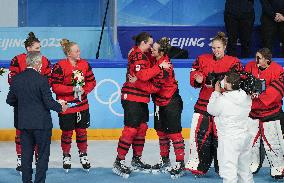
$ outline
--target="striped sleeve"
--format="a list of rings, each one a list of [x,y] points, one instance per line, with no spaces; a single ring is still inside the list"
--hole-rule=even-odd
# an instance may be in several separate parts
[[[70,86],[64,85],[64,75],[62,67],[61,67],[58,63],[53,66],[51,78],[51,84],[53,92],[57,95],[64,95],[73,94],[73,86]]]
[[[87,94],[91,92],[94,88],[96,86],[96,82],[94,74],[91,67],[89,63],[88,62],[88,67],[85,78],[85,86],[83,87],[85,94]]]
[[[12,80],[12,78],[20,72],[18,57],[16,55],[11,61],[9,69],[8,79],[8,83],[11,84]]]

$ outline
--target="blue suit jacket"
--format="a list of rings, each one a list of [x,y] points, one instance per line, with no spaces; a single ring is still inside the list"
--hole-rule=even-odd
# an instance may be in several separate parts
[[[17,108],[18,117],[17,128],[20,129],[51,129],[53,125],[52,124],[50,109],[58,112],[62,112],[62,106],[56,101],[52,98],[52,94],[49,86],[47,77],[43,76],[32,68],[27,68],[26,70],[19,74],[14,77],[6,100],[8,104]]]

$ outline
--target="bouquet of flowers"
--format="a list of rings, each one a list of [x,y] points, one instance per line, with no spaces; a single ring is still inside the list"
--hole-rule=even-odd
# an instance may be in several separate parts
[[[4,68],[0,68],[0,76],[2,76],[5,72]]]
[[[72,76],[71,80],[72,84],[74,87],[74,98],[78,98],[79,100],[80,101],[81,101],[81,97],[82,93],[81,92],[82,88],[85,84],[84,75],[83,77],[83,72],[80,70],[74,70],[72,74]]]

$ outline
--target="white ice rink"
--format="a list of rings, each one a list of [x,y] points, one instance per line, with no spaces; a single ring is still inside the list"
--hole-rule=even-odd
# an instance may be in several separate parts
[[[107,140],[109,141],[101,140],[93,140],[88,142],[88,156],[91,163],[92,167],[97,167],[108,168],[112,167],[112,165],[115,159],[117,154],[116,150],[117,146],[117,140]],[[0,142],[0,149],[1,155],[0,164],[0,168],[15,168],[16,164],[16,159],[15,142]],[[143,160],[147,163],[152,164],[156,163],[159,159],[159,145],[157,140],[146,140],[143,155]],[[51,146],[51,151],[49,164],[49,168],[62,168],[62,153],[60,143],[60,141],[52,141]],[[75,141],[73,140],[71,151],[72,161],[72,167],[77,168],[81,167],[79,162],[78,151]],[[185,159],[187,162],[189,151],[188,149],[189,145],[189,141],[187,138],[185,141],[186,150],[185,148]],[[130,148],[129,152],[126,158],[126,161],[129,165],[131,160],[132,154],[132,149]],[[172,146],[170,156],[173,164],[175,159],[175,158]],[[264,166],[266,167],[269,165],[265,159]]]
[[[91,163],[92,167],[97,167],[108,168],[112,167],[112,165],[117,155],[116,150],[118,141],[108,140],[110,141],[97,140],[93,140],[88,142],[88,156]],[[15,142],[0,142],[0,150],[2,157],[0,160],[0,168],[14,168],[16,165],[16,159]],[[143,155],[143,159],[146,163],[153,164],[159,161],[159,145],[157,140],[146,140]],[[49,164],[49,168],[62,168],[62,152],[60,144],[60,141],[52,141],[51,146],[51,151]],[[72,167],[77,168],[81,167],[79,162],[78,151],[75,141],[73,140],[71,151],[72,161]],[[127,163],[131,163],[130,162],[132,155],[132,150],[130,147],[129,153],[126,159]],[[185,149],[186,155],[186,161],[188,158],[188,143],[186,140],[186,151]],[[171,149],[171,157],[173,163],[175,160],[173,149]]]

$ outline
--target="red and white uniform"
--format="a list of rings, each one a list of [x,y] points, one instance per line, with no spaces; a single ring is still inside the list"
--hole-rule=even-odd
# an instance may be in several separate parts
[[[177,91],[178,87],[177,82],[175,78],[174,72],[174,68],[172,67],[168,69],[166,69],[160,70],[159,74],[152,79],[151,82],[152,83],[156,86],[156,88],[161,88],[155,93],[155,97],[154,102],[157,106],[166,106],[170,101],[175,92]],[[168,56],[162,56],[158,61],[154,60],[157,62],[153,64],[156,65],[158,65],[162,63],[162,62],[166,60],[166,61],[170,62]],[[155,88],[154,92],[157,90]]]
[[[205,174],[211,166],[212,160],[214,158],[215,171],[218,172],[218,165],[216,147],[217,149],[217,136],[216,127],[213,120],[213,116],[209,115],[207,111],[207,106],[211,95],[214,90],[214,87],[208,87],[204,84],[209,73],[217,73],[224,74],[230,70],[241,71],[242,67],[240,60],[235,57],[225,55],[222,59],[216,60],[213,54],[206,54],[199,56],[193,64],[192,69],[190,73],[190,85],[196,88],[201,88],[197,102],[194,107],[195,112],[192,119],[190,137],[190,151],[189,160],[186,165],[186,169],[190,171],[195,174]],[[196,74],[203,75],[203,83],[200,84],[196,82],[194,78]]]
[[[121,100],[123,100],[137,103],[137,105],[143,106],[149,108],[145,104],[149,103],[150,99],[149,87],[153,87],[149,84],[148,80],[159,74],[160,70],[158,65],[151,67],[151,63],[149,58],[147,54],[142,52],[139,47],[135,46],[131,52],[128,56],[128,64],[126,76],[126,81],[123,86],[121,92]],[[136,121],[139,123],[137,127],[133,127],[129,125],[125,125],[118,143],[117,151],[119,159],[124,159],[129,150],[131,145],[133,149],[133,154],[141,156],[144,147],[146,132],[148,128],[147,121]],[[136,82],[139,86],[134,85],[136,84],[128,82],[128,74],[138,77]],[[147,112],[143,111],[141,112],[145,114]],[[126,114],[130,111],[125,111]],[[137,110],[136,108],[132,110]],[[128,116],[124,116],[125,118]]]
[[[68,108],[65,112],[61,113],[63,114],[67,114],[74,113],[86,110],[90,107],[89,106],[87,96],[87,94],[91,92],[94,88],[96,85],[96,81],[91,67],[87,61],[83,59],[78,60],[75,66],[72,66],[68,59],[64,59],[59,61],[54,65],[52,75],[52,89],[53,91],[56,95],[57,100],[62,99],[60,100],[64,100],[68,102],[76,102],[76,106]],[[78,70],[82,71],[84,77],[85,83],[84,87],[83,85],[84,92],[82,96],[82,100],[78,102],[78,99],[74,98],[74,87],[72,84],[72,74],[74,70]]]
[[[283,71],[283,67],[275,62],[271,62],[271,63],[268,68],[264,70],[260,70],[257,66],[256,62],[254,61],[250,61],[245,67],[245,71],[251,73],[257,78],[261,79],[265,79],[267,88],[270,84],[273,87],[268,90],[270,91],[267,90],[263,93],[257,98],[253,100],[252,109],[250,113],[250,117],[254,119],[260,119],[263,121],[267,121],[266,117],[267,118],[271,117],[280,111],[282,111],[282,98],[277,100],[275,97],[267,95],[268,91],[271,95],[274,90],[272,89],[275,88],[275,95],[273,96],[277,96],[278,91],[276,91],[281,89],[279,81],[274,81],[278,79],[280,75]]]
[[[152,79],[151,82],[157,88],[161,88],[157,91],[151,91],[155,94],[152,97],[154,102],[156,106],[155,113],[158,112],[158,116],[161,115],[166,115],[159,112],[160,109],[168,112],[168,118],[161,116],[155,119],[153,123],[160,123],[154,125],[159,138],[160,152],[161,157],[169,157],[170,145],[170,141],[172,141],[173,146],[176,157],[176,161],[179,162],[181,161],[184,162],[184,141],[181,132],[181,116],[182,108],[180,108],[180,103],[182,103],[182,100],[178,93],[178,83],[175,77],[173,65],[170,69],[162,69],[159,74]],[[165,61],[170,62],[169,56],[163,56],[158,60],[154,59],[151,64],[158,65]],[[162,130],[167,129],[174,130],[170,132]],[[178,97],[173,97],[177,91]],[[175,125],[170,125],[170,128],[168,123],[175,123]],[[157,127],[161,125],[161,128]],[[174,111],[172,106],[174,106]],[[172,117],[174,116],[175,120]],[[155,120],[160,119],[157,121]]]
[[[26,69],[26,53],[24,53],[19,55],[18,55],[13,58],[10,64],[9,71],[8,79],[8,83],[11,84],[13,76],[14,76],[22,72]],[[42,56],[42,63],[41,74],[46,76],[49,78],[49,82],[50,84],[51,70],[51,64],[49,60],[46,57]]]
[[[26,53],[22,53],[22,54],[15,56],[11,61],[9,69],[8,79],[8,83],[11,84],[13,77],[18,74],[22,72],[26,69]],[[46,57],[42,56],[42,63],[41,74],[47,76],[49,80],[48,79],[50,85],[51,82],[51,64],[49,60]],[[14,109],[14,125],[16,129],[16,134],[15,138],[16,148],[17,155],[21,155],[20,133],[20,130],[17,129],[17,109]]]
[[[147,83],[143,83],[143,86],[139,82],[135,82],[135,87],[142,88],[144,85],[144,89],[149,93],[152,93],[153,102],[154,102],[156,106],[163,107],[167,108],[172,99],[174,94],[177,92],[178,88],[177,81],[176,81],[173,67],[168,69],[164,69],[160,70],[159,74],[154,77]],[[159,137],[160,153],[161,157],[169,157],[170,141],[171,139],[176,157],[176,161],[184,161],[184,143],[182,135],[180,131],[172,133],[165,132],[161,129],[155,128]],[[163,56],[158,60],[154,59],[156,58],[151,58],[151,63],[152,67],[158,66],[160,64],[164,61],[170,62],[169,56]],[[165,122],[157,121],[159,123],[163,124],[162,128],[168,128],[165,126]],[[168,109],[170,113],[174,113],[171,115],[174,115],[178,112]],[[171,122],[176,123],[180,122],[180,118]],[[180,111],[179,107],[178,109],[178,104],[173,104],[171,105],[176,105],[176,110]],[[175,102],[183,102],[176,99],[175,98]],[[157,112],[160,111],[156,109],[155,113]],[[177,118],[179,116],[174,116]],[[175,125],[179,126],[180,124]]]
[[[126,77],[126,81],[123,86],[122,89],[121,93],[122,93],[121,99],[123,100],[127,100],[136,102],[149,103],[150,99],[149,91],[148,93],[147,91],[151,86],[149,85],[148,80],[159,74],[161,70],[159,66],[155,64],[152,68],[150,60],[145,53],[142,52],[138,47],[134,47],[132,52],[129,54],[128,59],[128,64]],[[127,75],[129,74],[137,77],[137,81],[135,82],[139,83],[139,87],[138,87],[133,83],[129,83]]]
[[[250,116],[253,120],[251,122],[251,131],[254,137],[252,152],[252,157],[251,168],[252,172],[256,172],[260,169],[262,165],[262,161],[260,153],[260,139],[263,139],[264,148],[271,167],[271,176],[283,176],[284,168],[284,161],[283,157],[284,153],[284,144],[281,127],[280,120],[283,113],[282,110],[282,100],[284,92],[284,84],[280,77],[283,70],[282,66],[272,61],[268,68],[264,70],[260,70],[257,66],[256,62],[252,61],[247,64],[244,70],[251,73],[256,77],[261,79],[265,79],[266,83],[266,90],[260,94],[258,98],[254,98],[253,101]]]
[[[89,106],[87,96],[94,88],[96,85],[96,81],[91,67],[87,61],[82,59],[78,60],[75,66],[72,65],[68,59],[63,59],[54,65],[52,73],[52,89],[56,96],[57,100],[61,99],[70,103],[76,103],[76,105],[67,109],[66,111],[60,114],[64,116],[75,115],[79,118],[77,115],[89,109]],[[83,74],[85,85],[83,86],[84,92],[81,97],[81,101],[74,97],[74,87],[72,84],[72,75],[74,70],[80,70]],[[77,146],[81,154],[87,152],[87,132],[86,127],[75,127],[76,134],[76,138]],[[73,130],[62,130],[61,140],[61,144],[62,150],[64,154],[69,154],[70,152],[72,140]],[[70,124],[74,124],[74,121],[66,121],[66,123],[70,122]]]
[[[148,81],[149,82],[142,82],[144,83],[138,82],[136,81],[133,85],[138,88],[143,88],[147,93],[152,94],[154,93],[153,102],[158,106],[165,106],[170,102],[172,97],[177,90],[178,88],[177,81],[176,81],[173,67],[172,67],[168,69],[160,69],[159,73]],[[166,61],[170,62],[168,56],[162,56],[158,61],[154,58],[150,58],[150,60],[152,68],[158,66],[164,61]]]
[[[200,94],[199,92],[199,97],[194,107],[195,111],[195,112],[206,113],[207,113],[207,105],[209,101],[209,99],[211,95],[214,90],[214,88],[209,88],[205,86],[206,77],[207,77],[209,73],[225,73],[233,69],[237,71],[241,71],[242,70],[242,66],[240,62],[240,60],[235,57],[225,55],[222,59],[218,60],[216,60],[212,54],[206,54],[199,56],[193,64],[192,69],[190,73],[190,82],[191,86],[197,88],[201,87]],[[203,75],[204,79],[203,78],[203,83],[200,85],[197,84],[194,79],[195,74],[199,74]]]

